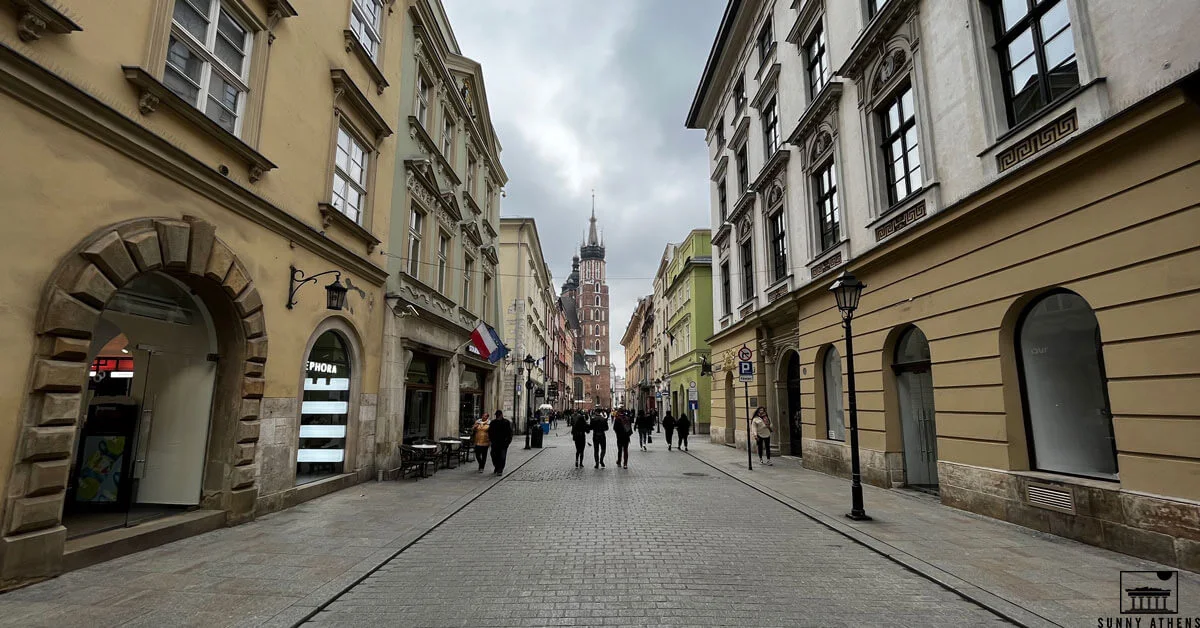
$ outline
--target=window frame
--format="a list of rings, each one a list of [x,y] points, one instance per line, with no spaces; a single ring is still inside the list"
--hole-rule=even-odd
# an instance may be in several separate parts
[[[472,275],[475,271],[475,259],[465,252],[463,256],[464,262],[462,288],[462,304],[466,309],[471,310],[473,305],[472,294]]]
[[[421,70],[418,70],[414,96],[415,100],[414,109],[414,113],[417,120],[424,129],[428,130],[429,126],[430,106],[430,92],[432,88],[432,84]]]
[[[1025,0],[1026,12],[1012,27],[1006,28],[1004,24],[1004,12],[1002,0],[991,0],[987,2],[993,29],[994,40],[991,47],[997,63],[1001,84],[1001,95],[1004,102],[1005,119],[1010,129],[1030,120],[1035,119],[1043,112],[1055,106],[1081,85],[1080,53],[1073,40],[1078,25],[1071,21],[1071,14],[1068,0]],[[1008,53],[1008,46],[1023,36],[1027,31],[1030,35],[1032,50],[1024,60],[1032,57],[1037,70],[1033,78],[1042,101],[1040,106],[1027,112],[1023,118],[1017,119],[1015,104],[1017,93],[1012,82],[1012,63]],[[1051,36],[1050,40],[1069,35],[1071,39],[1070,61],[1061,62],[1053,68],[1048,68],[1045,54],[1046,42],[1042,27],[1042,18],[1057,6],[1062,6],[1067,15],[1067,24]],[[1075,65],[1075,85],[1054,96],[1051,87],[1051,72],[1073,61]]]
[[[780,126],[778,106],[778,94],[772,96],[764,107],[761,116],[763,130],[764,150],[764,161],[769,160],[781,146]]]
[[[925,164],[921,154],[921,138],[917,118],[916,93],[915,86],[911,80],[904,80],[881,101],[875,112],[879,130],[879,147],[882,164],[887,204],[887,209],[893,208],[922,191]],[[908,188],[904,196],[898,196],[897,187],[900,180],[896,179],[892,149],[898,141],[902,149],[902,157],[905,171],[903,182]],[[897,107],[899,116],[908,115],[900,119],[898,129],[889,130],[889,114],[893,106]],[[909,154],[915,152],[918,161],[915,171],[918,175],[916,182],[912,181],[914,171],[909,162]],[[903,106],[903,100],[906,93],[910,95],[913,109],[906,113]],[[907,134],[911,129],[917,138],[913,145],[908,145]]]
[[[753,238],[747,238],[739,243],[739,254],[741,263],[743,303],[748,302],[756,296],[756,291],[754,273],[754,262],[753,257],[754,253]]]
[[[743,142],[735,151],[735,167],[737,171],[739,188],[739,197],[747,191],[750,185],[747,146],[748,142]]]
[[[733,91],[735,110],[735,116],[745,108],[747,102],[745,86],[745,76],[743,71],[738,77],[734,85]]]
[[[840,204],[838,200],[838,188],[836,160],[831,156],[814,170],[811,176],[814,198],[814,208],[816,212],[818,255],[833,248],[842,241],[840,213]],[[832,201],[831,213],[826,211],[826,201]],[[830,188],[826,189],[823,182],[827,176],[830,183]]]
[[[349,30],[353,33],[355,38],[372,60],[378,62],[381,55],[383,43],[383,36],[384,8],[382,0],[351,0],[351,10],[349,22]],[[365,4],[371,4],[376,8],[375,17],[378,23],[372,23],[359,14],[366,11]],[[365,34],[369,41],[364,41],[355,25],[356,18],[365,28]]]
[[[823,25],[819,19],[804,44],[805,57],[805,68],[808,86],[810,91],[809,96],[811,103],[831,79],[831,71],[829,65],[827,45]],[[814,76],[814,70],[819,70],[819,74]],[[819,47],[814,50],[814,43]]]
[[[237,3],[229,0],[210,0],[209,11],[207,15],[201,13],[190,0],[173,0],[168,18],[167,38],[163,63],[163,85],[174,94],[199,111],[223,129],[240,138],[246,121],[248,104],[251,94],[251,71],[255,54],[256,29],[244,15],[243,10]],[[228,129],[208,113],[207,106],[211,98],[212,75],[215,70],[219,78],[239,91],[236,111],[231,112],[234,117],[234,129]],[[246,32],[240,51],[243,57],[241,73],[237,73],[218,56],[216,49],[218,38],[224,38],[228,44],[233,45],[229,37],[220,31],[220,18],[224,14],[239,28]],[[176,40],[196,57],[201,63],[199,80],[193,80],[184,69],[171,63],[171,40]],[[193,33],[175,19],[175,9],[181,2],[208,21],[204,41],[199,41]],[[196,97],[190,98],[173,88],[167,79],[167,74],[174,74],[197,90]],[[219,108],[229,113],[229,108],[214,100]]]
[[[369,193],[368,189],[370,185],[373,149],[350,125],[340,120],[336,127],[332,179],[330,186],[330,205],[358,225],[365,226],[366,217],[369,207]],[[363,161],[361,167],[361,183],[352,180],[349,173],[345,171],[339,163],[338,156],[341,150],[341,139],[344,134],[349,140],[352,147],[362,150]],[[343,205],[339,206],[337,201],[339,182],[345,183],[341,188],[352,187],[358,193],[359,203],[355,217],[348,213],[344,204],[345,198],[343,194]],[[349,157],[353,159],[352,152]]]
[[[453,165],[453,161],[456,135],[456,126],[448,110],[443,110],[443,117],[442,142],[441,146],[444,158]]]
[[[770,253],[770,258],[773,282],[777,282],[787,277],[789,273],[787,257],[787,240],[786,217],[782,201],[766,216],[768,249]]]
[[[756,36],[755,43],[759,58],[759,62],[760,66],[765,65],[774,49],[774,35],[773,24],[769,13],[766,20]]]
[[[424,235],[424,230],[427,213],[420,208],[414,201],[410,208],[408,236],[408,274],[414,278],[420,280],[421,257]]]
[[[723,174],[718,182],[718,191],[717,189],[719,216],[721,225],[727,220],[728,216],[727,179],[727,175]]]

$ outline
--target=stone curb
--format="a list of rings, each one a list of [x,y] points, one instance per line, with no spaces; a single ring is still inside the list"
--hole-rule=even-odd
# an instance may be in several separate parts
[[[544,448],[534,453],[505,474],[459,498],[418,525],[412,526],[402,535],[386,547],[381,549],[266,621],[255,625],[272,628],[293,628],[306,622],[347,591],[367,578],[390,560],[394,558],[480,497],[544,452]]]
[[[1063,628],[1061,624],[1056,623],[1029,610],[983,589],[867,533],[821,512],[758,482],[731,473],[705,457],[687,451],[694,459],[784,505],[915,573],[1019,626]]]

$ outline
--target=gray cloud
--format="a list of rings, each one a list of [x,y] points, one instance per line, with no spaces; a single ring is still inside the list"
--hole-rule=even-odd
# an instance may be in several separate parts
[[[510,178],[502,208],[503,216],[534,216],[555,282],[561,286],[587,224],[593,188],[608,255],[613,363],[621,367],[624,362],[619,340],[638,297],[652,292],[651,281],[667,241],[680,241],[691,228],[708,224],[709,199],[708,170],[702,132],[683,129],[684,119],[724,8],[725,0],[444,0],[457,39],[465,55],[482,63],[492,117],[504,149],[502,160]]]

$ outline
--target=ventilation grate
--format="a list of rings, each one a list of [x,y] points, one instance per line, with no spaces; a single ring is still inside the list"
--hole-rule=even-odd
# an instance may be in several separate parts
[[[1029,484],[1027,488],[1027,500],[1030,505],[1072,514],[1076,514],[1072,491],[1057,487],[1045,485]]]

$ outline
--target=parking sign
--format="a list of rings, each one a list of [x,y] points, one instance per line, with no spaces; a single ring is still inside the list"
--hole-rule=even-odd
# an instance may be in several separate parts
[[[740,361],[738,370],[739,374],[739,381],[748,382],[752,381],[754,373],[754,363],[750,361]]]

